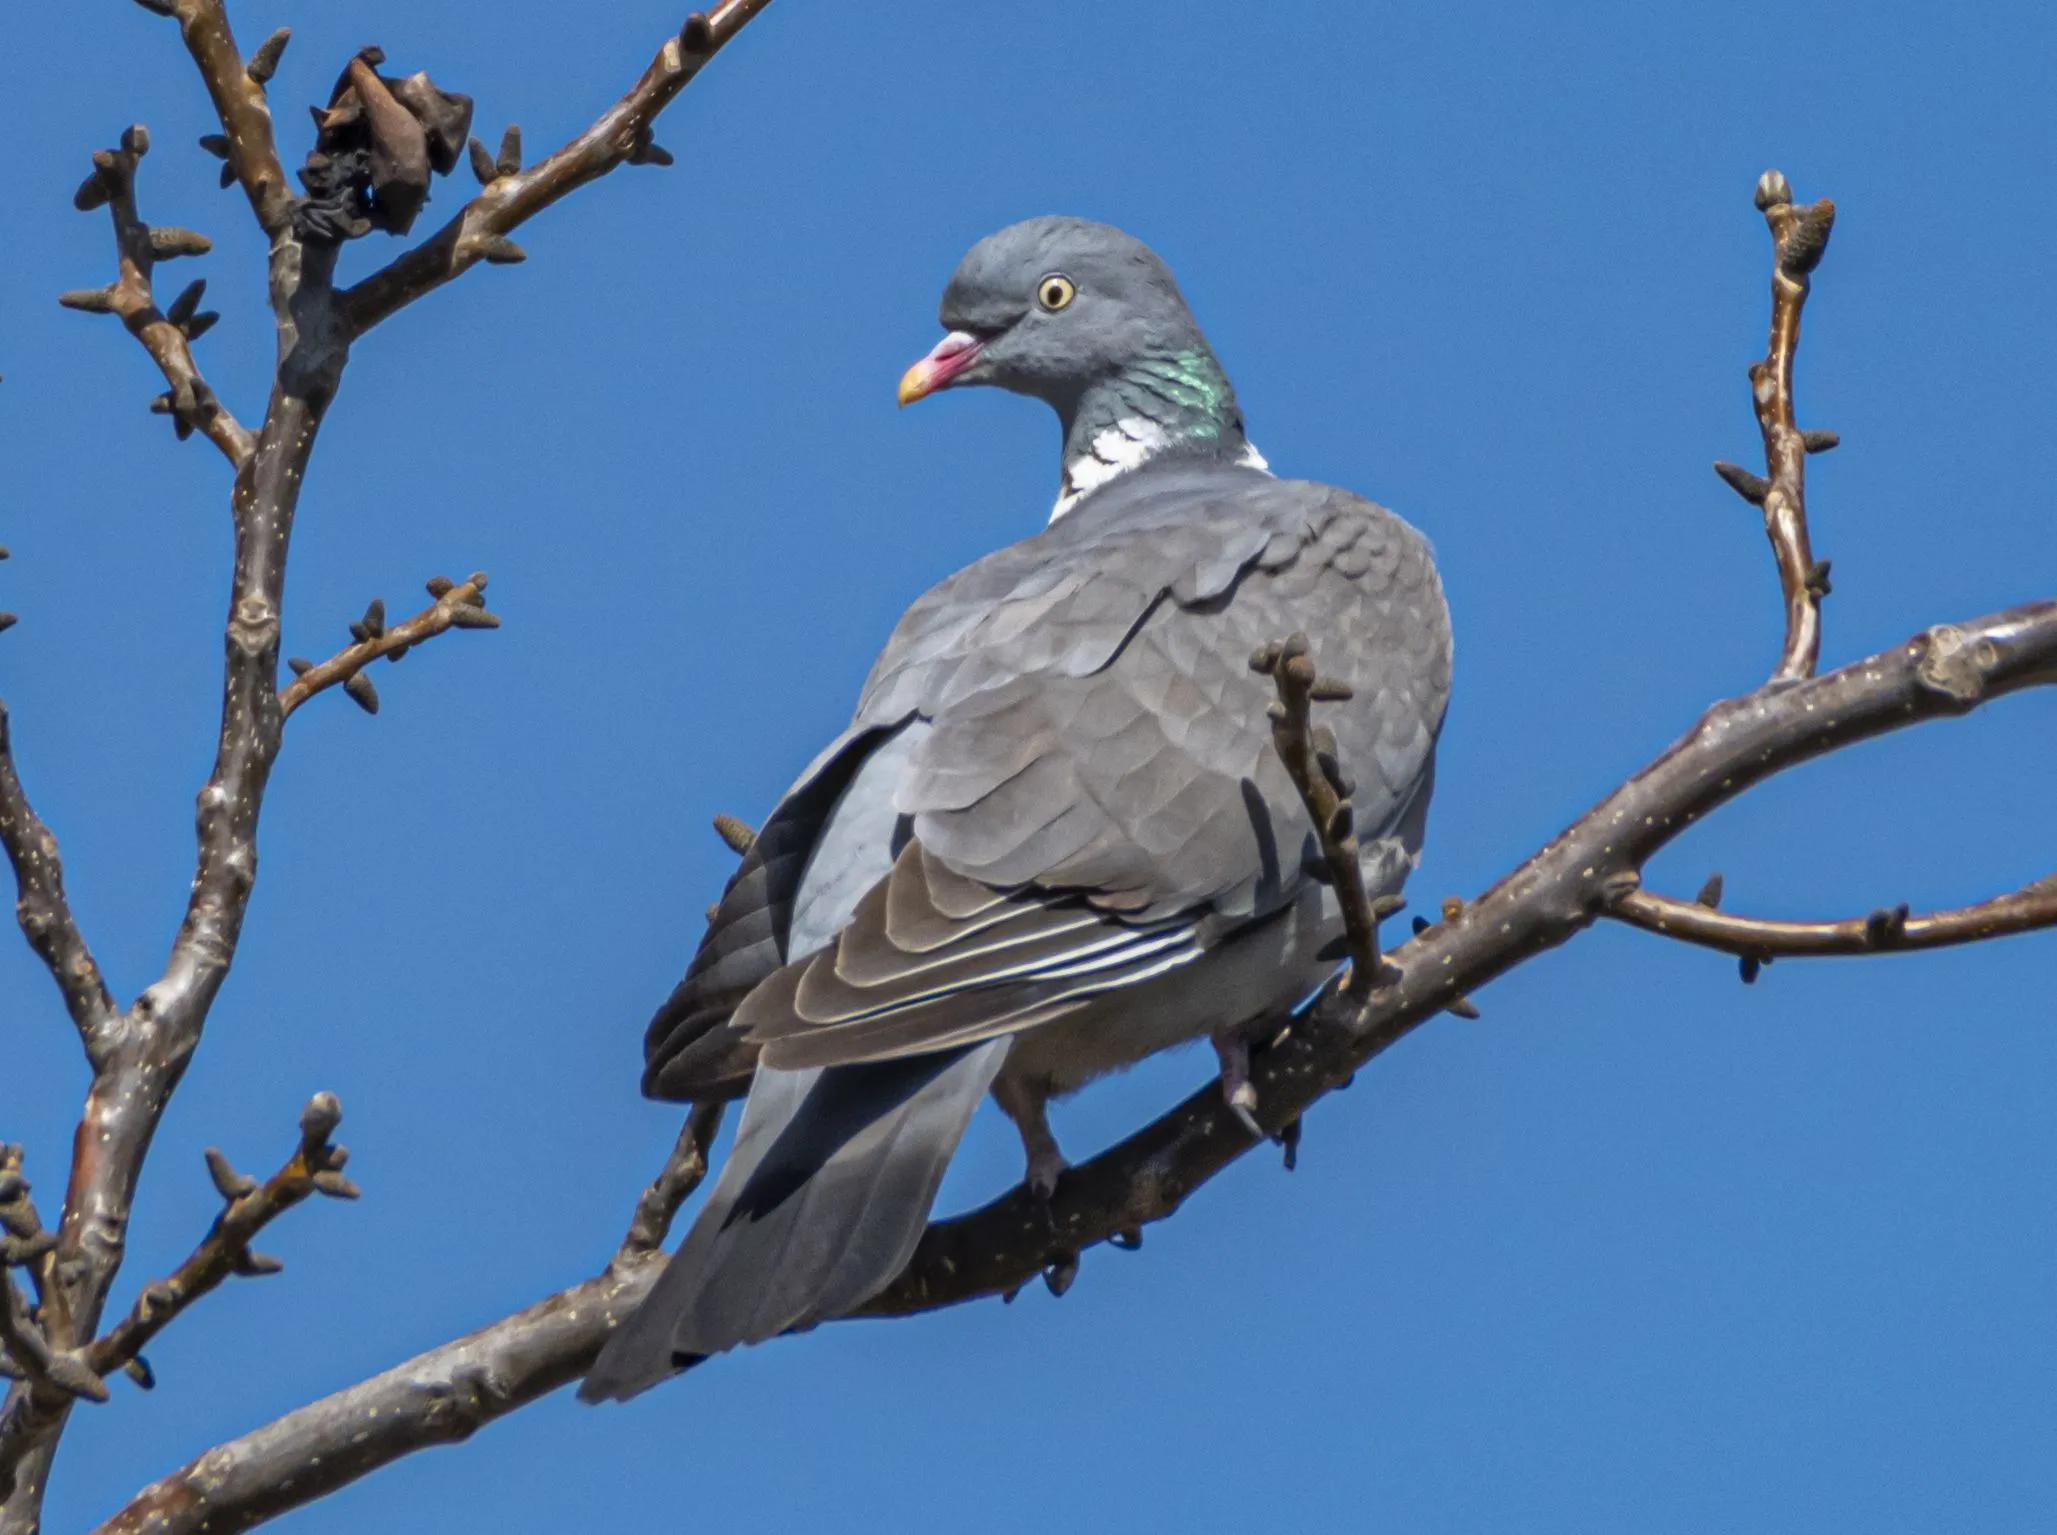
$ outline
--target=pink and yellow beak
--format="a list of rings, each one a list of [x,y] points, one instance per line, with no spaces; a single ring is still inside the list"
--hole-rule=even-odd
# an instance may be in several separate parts
[[[924,357],[907,370],[898,386],[898,404],[904,407],[946,387],[980,356],[983,344],[978,337],[963,331],[951,331]]]

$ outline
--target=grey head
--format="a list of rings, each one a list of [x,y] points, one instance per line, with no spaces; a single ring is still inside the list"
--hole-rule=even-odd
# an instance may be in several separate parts
[[[1064,482],[1055,516],[1098,485],[1168,449],[1264,466],[1248,443],[1234,391],[1165,263],[1148,247],[1115,227],[1078,218],[1049,216],[1019,222],[983,239],[965,256],[945,288],[939,316],[949,334],[902,378],[902,405],[947,388],[989,384],[1044,400],[1056,411],[1062,429]]]

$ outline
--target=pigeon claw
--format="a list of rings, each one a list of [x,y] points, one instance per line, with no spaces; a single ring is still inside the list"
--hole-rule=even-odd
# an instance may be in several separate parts
[[[1220,1082],[1224,1101],[1233,1115],[1256,1140],[1264,1140],[1266,1136],[1255,1115],[1259,1097],[1250,1078],[1250,1042],[1238,1027],[1219,1029],[1211,1037],[1220,1065]]]
[[[1229,1107],[1239,1122],[1254,1139],[1262,1141],[1268,1138],[1255,1116],[1256,1099],[1254,1090],[1246,1084],[1239,1095],[1229,1097]]]

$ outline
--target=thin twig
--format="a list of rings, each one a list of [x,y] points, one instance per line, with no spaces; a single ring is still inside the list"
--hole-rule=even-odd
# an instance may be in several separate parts
[[[342,1199],[356,1199],[359,1190],[341,1171],[349,1153],[330,1139],[342,1116],[335,1095],[322,1092],[309,1101],[300,1116],[300,1143],[281,1169],[262,1185],[237,1174],[220,1152],[209,1151],[208,1166],[225,1206],[196,1250],[167,1279],[145,1286],[129,1313],[84,1352],[87,1364],[104,1377],[136,1360],[145,1346],[188,1307],[233,1275],[262,1275],[278,1271],[277,1261],[252,1252],[249,1244],[270,1222],[316,1193]]]
[[[11,1378],[35,1381],[46,1378],[49,1355],[48,1344],[29,1317],[11,1276],[4,1267],[0,1267],[0,1363],[6,1367],[0,1371]],[[10,1488],[0,1481],[0,1497]]]
[[[1730,465],[1717,464],[1717,471],[1741,494],[1760,505],[1779,571],[1786,613],[1785,633],[1774,683],[1813,676],[1821,651],[1820,603],[1827,590],[1827,566],[1812,554],[1805,498],[1805,462],[1809,452],[1835,445],[1832,433],[1802,433],[1795,420],[1794,367],[1800,336],[1801,315],[1810,290],[1810,275],[1825,251],[1837,210],[1828,198],[1809,205],[1795,205],[1787,178],[1773,169],[1760,178],[1755,199],[1773,236],[1772,313],[1767,356],[1750,369],[1753,404],[1763,440],[1768,479],[1760,479]]]
[[[134,203],[137,164],[149,148],[149,133],[139,124],[124,131],[119,148],[95,152],[93,172],[79,189],[74,202],[82,211],[104,204],[110,209],[118,260],[118,278],[105,288],[74,291],[61,298],[68,308],[116,314],[156,362],[170,389],[158,404],[173,419],[181,437],[196,429],[214,443],[234,468],[241,468],[253,450],[252,436],[220,402],[200,372],[190,342],[212,323],[213,316],[194,313],[204,282],[190,287],[173,306],[173,318],[158,308],[153,289],[153,270],[160,260],[205,254],[212,246],[204,237],[183,229],[153,228],[142,221]]]
[[[525,221],[584,184],[647,155],[653,122],[710,60],[771,2],[767,0],[724,0],[709,13],[690,16],[680,34],[668,40],[626,95],[576,138],[528,170],[495,176],[441,231],[340,295],[349,334],[359,337],[409,303],[485,261],[508,262],[524,258],[508,237]]]
[[[1864,917],[1822,922],[1781,921],[1730,914],[1698,902],[1683,902],[1638,888],[1624,893],[1604,914],[1652,933],[1743,957],[1774,958],[1851,955],[1944,948],[2057,926],[2057,876],[2050,876],[2011,893],[1959,908],[1916,914],[1904,905],[1880,909]]]
[[[1313,700],[1342,701],[1352,696],[1346,683],[1318,677],[1307,636],[1297,633],[1261,647],[1250,659],[1251,670],[1272,677],[1280,698],[1268,708],[1274,747],[1310,815],[1322,853],[1327,880],[1337,892],[1352,962],[1342,993],[1357,1002],[1397,975],[1381,954],[1378,935],[1379,914],[1364,885],[1348,781],[1337,758],[1334,735],[1311,721]]]
[[[617,1255],[617,1262],[644,1259],[660,1250],[678,1210],[705,1178],[711,1146],[720,1129],[726,1105],[722,1100],[696,1105],[688,1116],[663,1169],[638,1200],[632,1220]]]
[[[383,658],[398,659],[412,648],[451,629],[497,628],[501,620],[484,608],[483,592],[488,582],[483,572],[453,586],[440,577],[430,583],[431,591],[441,589],[436,601],[417,615],[391,628],[360,623],[364,637],[320,664],[291,663],[299,676],[280,692],[281,715],[287,718],[313,695],[339,685],[347,686],[374,661]],[[372,693],[368,707],[376,708],[376,693]]]
[[[31,1194],[31,1187],[24,1173],[25,1153],[20,1145],[0,1143],[0,1232],[22,1246],[13,1249],[7,1260],[28,1270],[40,1303],[48,1294],[50,1282],[50,1248],[54,1248],[54,1236],[47,1232]]]
[[[28,943],[54,978],[90,1059],[105,1050],[105,1034],[120,1013],[77,922],[64,887],[62,867],[55,838],[29,805],[12,755],[10,718],[4,704],[0,704],[0,840],[15,874],[18,889],[17,918]]]
[[[276,241],[290,229],[293,195],[277,150],[264,83],[288,34],[280,32],[260,52],[270,51],[270,62],[255,69],[244,63],[221,0],[176,0],[175,11],[181,34],[213,102],[228,143],[228,165],[247,196],[261,229]]]

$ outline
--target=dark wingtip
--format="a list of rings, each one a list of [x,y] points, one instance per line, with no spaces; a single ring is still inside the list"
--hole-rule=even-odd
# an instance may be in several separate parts
[[[678,1045],[652,1050],[647,1056],[640,1089],[645,1097],[659,1101],[695,1103],[733,1100],[747,1094],[756,1070],[759,1047],[722,1014],[712,1022],[697,1016],[678,1028]]]
[[[609,1402],[626,1402],[671,1378],[694,1368],[712,1356],[674,1351],[669,1356],[669,1370],[655,1371],[625,1367],[621,1360],[609,1360],[609,1349],[603,1349],[601,1356],[579,1386],[576,1394],[577,1400],[588,1405],[598,1405]]]
[[[655,1101],[690,1104],[733,1101],[747,1095],[755,1073],[755,1049],[754,1045],[747,1058],[729,1065],[729,1069],[698,1073],[670,1068],[646,1069],[642,1083],[642,1096]]]

